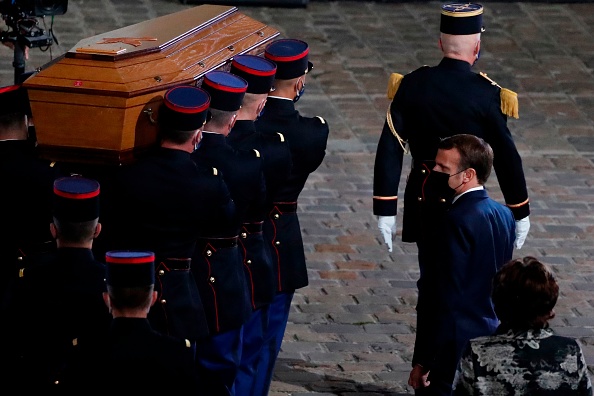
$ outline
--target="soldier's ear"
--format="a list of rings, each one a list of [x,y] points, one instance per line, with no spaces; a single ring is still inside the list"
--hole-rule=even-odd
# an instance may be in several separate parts
[[[58,233],[57,228],[53,222],[51,223],[50,224],[50,232],[53,238],[56,239],[57,239]]]

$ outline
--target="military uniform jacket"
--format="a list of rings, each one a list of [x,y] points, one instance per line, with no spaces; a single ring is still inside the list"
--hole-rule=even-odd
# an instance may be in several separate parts
[[[289,176],[274,193],[272,200],[272,207],[264,224],[264,231],[273,259],[278,284],[277,291],[282,292],[291,292],[308,284],[308,280],[304,249],[299,221],[296,211],[298,198],[310,174],[314,172],[321,164],[325,156],[325,151],[329,134],[329,129],[325,120],[320,117],[302,117],[296,109],[292,101],[274,97],[269,97],[266,103],[263,115],[255,122],[256,130],[265,136],[271,137],[276,135],[280,132],[288,142],[292,160],[292,167]]]
[[[486,189],[466,192],[458,198],[440,221],[436,221],[432,230],[424,231],[419,247],[423,254],[429,254],[429,258],[420,262],[421,277],[418,282],[419,295],[417,309],[418,322],[413,363],[448,372],[452,375],[465,343],[471,338],[493,333],[498,325],[498,319],[494,311],[490,295],[493,276],[503,265],[512,258],[515,235],[515,221],[509,208],[489,198]]]
[[[172,258],[193,258],[198,237],[208,232],[220,232],[222,225],[235,219],[235,208],[228,189],[220,173],[211,167],[197,166],[188,152],[173,149],[159,148],[153,155],[122,169],[118,176],[115,191],[117,195],[116,225],[112,228],[118,235],[112,246],[128,249],[143,249],[155,252],[158,281],[155,288],[160,292],[160,298],[150,311],[149,319],[156,330],[179,337],[194,339],[204,337],[208,332],[206,317],[194,276],[189,268],[172,268],[170,263],[161,266],[161,260]],[[191,266],[201,265],[192,261]],[[169,297],[164,300],[162,293]]]
[[[241,224],[262,216],[264,208],[265,190],[261,158],[256,150],[237,151],[227,144],[225,135],[203,131],[200,146],[191,156],[195,162],[218,168],[230,191],[237,209],[237,220],[227,223],[227,232],[223,235],[204,234],[203,243],[198,245],[195,257],[202,265],[193,267],[206,311],[211,333],[219,333],[239,327],[248,319],[253,309],[252,302],[253,297],[252,266],[243,260],[237,238]],[[230,245],[224,245],[228,242],[235,241]],[[225,238],[218,241],[217,237]]]
[[[3,208],[2,223],[6,230],[0,244],[0,260],[3,264],[0,268],[0,285],[2,289],[10,277],[15,276],[18,268],[16,260],[22,253],[29,254],[38,249],[42,244],[53,240],[49,230],[49,224],[52,220],[51,206],[53,197],[53,181],[62,174],[51,163],[37,158],[32,142],[18,140],[0,141],[0,182],[2,186],[2,192],[0,196],[0,207]]]
[[[412,171],[407,180],[404,197],[403,242],[415,242],[418,234],[417,224],[420,189],[426,175],[423,171],[423,163],[428,162],[431,170],[440,139],[460,133],[468,133],[482,138],[491,145],[494,152],[494,167],[500,187],[506,202],[518,220],[530,215],[526,185],[521,159],[507,125],[507,117],[501,111],[500,88],[489,80],[471,71],[471,66],[466,62],[443,57],[439,65],[432,67],[426,66],[404,76],[389,108],[392,123],[399,137],[407,142],[412,156]],[[377,148],[374,170],[374,193],[373,211],[375,215],[392,216],[396,214],[398,187],[401,175],[404,150],[396,136],[395,138],[386,120]]]
[[[102,294],[105,289],[105,268],[103,264],[95,260],[90,249],[80,248],[60,248],[55,252],[29,257],[26,261],[26,267],[21,270],[21,277],[15,278],[11,290],[5,300],[7,316],[3,318],[0,341],[6,365],[2,372],[4,384],[12,384],[20,389],[52,394],[54,388],[62,379],[63,370],[71,364],[73,349],[81,337],[93,337],[106,332],[112,317],[103,301]]]
[[[240,120],[235,123],[233,128],[227,137],[227,142],[236,149],[250,150],[255,149],[261,153],[264,171],[268,205],[272,204],[272,198],[278,195],[278,191],[290,175],[292,164],[291,153],[287,142],[284,135],[280,131],[275,134],[265,135],[256,131],[255,122],[247,120]]]
[[[266,305],[272,301],[276,291],[276,284],[271,254],[263,233],[263,223],[272,206],[271,199],[278,187],[288,177],[292,164],[290,151],[283,135],[279,133],[275,136],[266,137],[256,132],[254,122],[249,120],[238,120],[227,137],[227,141],[233,148],[250,150],[255,149],[261,154],[267,194],[264,210],[255,217],[242,224],[239,240],[245,266],[251,266],[252,294],[252,307],[256,309]]]
[[[63,385],[66,394],[80,394],[81,389],[92,389],[97,392],[109,394],[115,389],[134,394],[138,392],[146,394],[174,394],[191,393],[200,394],[199,381],[195,372],[194,359],[194,351],[189,342],[161,334],[152,329],[148,320],[143,318],[114,317],[110,327],[100,339],[82,340],[77,349],[77,366],[67,371]]]

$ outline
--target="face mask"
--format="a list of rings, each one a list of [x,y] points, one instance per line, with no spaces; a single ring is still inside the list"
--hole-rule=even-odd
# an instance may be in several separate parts
[[[305,89],[305,84],[303,84],[301,88],[293,100],[295,102],[297,102],[303,94]]]
[[[446,210],[451,206],[453,199],[456,194],[455,189],[451,188],[448,183],[450,177],[455,175],[450,175],[446,173],[433,170],[432,169],[422,189],[423,195],[423,204],[431,208]]]
[[[480,48],[477,54],[474,62],[473,63],[473,67],[479,59],[480,57]]]

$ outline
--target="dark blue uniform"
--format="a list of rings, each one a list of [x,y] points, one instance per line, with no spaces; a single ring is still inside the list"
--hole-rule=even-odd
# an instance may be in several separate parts
[[[234,217],[234,206],[227,188],[221,176],[212,168],[198,167],[190,157],[190,153],[173,149],[159,148],[152,156],[123,169],[118,178],[116,193],[119,201],[117,213],[114,217],[119,222],[114,227],[118,234],[117,243],[113,247],[154,251],[157,258],[155,264],[158,278],[155,287],[161,293],[157,302],[150,311],[149,319],[156,330],[178,337],[196,340],[204,337],[209,333],[204,310],[189,263],[196,247],[196,241],[205,231]],[[192,267],[202,264],[191,262]]]
[[[17,258],[47,249],[56,248],[49,230],[49,225],[52,221],[51,210],[53,183],[56,178],[61,176],[61,172],[48,161],[39,159],[36,155],[33,142],[23,140],[7,140],[0,142],[0,182],[3,187],[0,196],[0,205],[3,209],[2,222],[6,231],[3,236],[0,245],[0,292],[10,277],[16,276],[18,268]]]
[[[66,394],[79,394],[84,389],[92,389],[100,394],[108,394],[117,389],[123,392],[151,394],[164,393],[182,394],[187,393],[203,394],[200,381],[194,369],[194,353],[191,342],[165,335],[153,330],[148,320],[144,318],[119,317],[114,319],[104,338],[90,340],[82,339],[75,355],[78,364],[66,372],[63,385]]]
[[[239,241],[242,247],[244,264],[250,264],[254,269],[252,279],[254,310],[249,320],[244,324],[241,362],[235,383],[236,394],[251,394],[257,376],[264,378],[268,376],[256,372],[257,362],[261,355],[269,319],[269,306],[276,292],[276,285],[271,255],[263,234],[262,225],[271,206],[271,199],[283,181],[288,178],[292,163],[289,148],[282,134],[278,133],[274,136],[266,137],[256,132],[254,122],[250,120],[241,120],[236,122],[226,140],[232,147],[250,150],[254,149],[261,154],[267,194],[266,204],[263,211],[256,211],[242,225]]]
[[[266,244],[262,228],[265,219],[271,207],[272,199],[282,182],[288,178],[292,163],[288,144],[281,133],[268,137],[256,132],[254,121],[242,120],[236,122],[227,139],[228,144],[237,149],[254,150],[261,154],[265,182],[266,198],[263,206],[259,211],[254,211],[242,225],[240,236],[240,243],[243,247],[244,261],[251,260],[253,266],[259,265],[261,269],[254,271],[253,283],[254,297],[254,310],[270,304],[275,293],[276,285],[272,259],[269,248]],[[254,229],[253,224],[260,224],[258,232],[250,232],[250,228]]]
[[[501,88],[488,79],[471,71],[471,65],[464,61],[444,57],[438,66],[432,67],[424,66],[403,77],[389,109],[390,120],[395,132],[391,131],[389,119],[385,124],[377,148],[374,171],[373,211],[375,215],[392,216],[396,215],[398,188],[402,167],[404,150],[402,146],[406,141],[412,155],[412,170],[405,189],[402,239],[406,242],[416,242],[419,229],[419,204],[422,200],[421,187],[430,170],[437,151],[437,145],[440,139],[460,133],[468,133],[482,138],[491,145],[495,155],[494,167],[506,204],[512,211],[516,220],[529,216],[529,205],[526,185],[521,159],[507,125],[507,117],[501,110]],[[398,135],[402,143],[394,134]]]
[[[6,364],[2,372],[4,384],[11,384],[21,390],[29,390],[42,393],[53,393],[61,383],[63,370],[72,363],[71,358],[79,338],[95,337],[107,331],[111,318],[101,295],[105,289],[105,265],[94,259],[91,249],[62,247],[55,252],[27,257],[25,268],[20,271],[21,277],[15,279],[12,291],[5,302],[8,316],[3,318],[2,335],[2,353]]]
[[[267,395],[276,359],[280,349],[288,318],[292,298],[295,290],[308,285],[308,279],[303,242],[297,211],[297,200],[310,174],[318,168],[324,159],[329,131],[328,125],[322,117],[301,117],[291,100],[268,96],[263,115],[255,122],[256,130],[269,139],[274,139],[280,132],[289,144],[292,164],[289,176],[274,189],[270,197],[271,206],[264,224],[264,232],[272,257],[277,283],[277,293],[269,308],[269,319],[266,332],[265,347],[258,365],[257,372],[266,374],[258,376],[255,386],[255,394]]]
[[[255,151],[237,151],[227,144],[224,134],[204,132],[199,149],[192,154],[192,158],[198,163],[217,168],[229,189],[237,210],[235,220],[227,222],[218,221],[220,228],[218,235],[214,229],[201,236],[202,249],[198,250],[195,255],[202,265],[193,268],[208,316],[210,329],[212,334],[224,332],[242,326],[251,313],[253,308],[252,283],[252,267],[247,263],[245,270],[237,241],[240,224],[255,216],[254,214],[263,210],[265,195],[265,189],[260,159]],[[216,243],[222,244],[217,248]]]
[[[288,142],[292,160],[292,167],[288,178],[277,188],[272,197],[272,207],[268,214],[268,218],[265,224],[265,234],[270,245],[278,283],[277,292],[291,292],[308,284],[307,272],[303,244],[299,222],[296,212],[298,198],[310,174],[318,168],[324,159],[329,131],[327,123],[320,117],[304,117],[299,114],[291,100],[269,97],[266,104],[264,113],[255,123],[257,131],[265,136],[274,137],[280,132]]]

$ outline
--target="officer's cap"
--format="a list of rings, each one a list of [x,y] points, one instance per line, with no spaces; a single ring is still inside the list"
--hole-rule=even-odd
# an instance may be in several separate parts
[[[303,41],[295,39],[281,39],[273,42],[265,48],[265,57],[270,60],[276,63],[277,67],[276,76],[277,79],[288,80],[302,76],[312,70],[313,64],[308,60],[309,48],[308,44]]]
[[[53,188],[54,193],[53,216],[60,220],[75,222],[81,222],[93,220],[99,217],[99,206],[100,184],[95,180],[77,176],[61,177],[55,180]]]
[[[442,5],[441,14],[440,32],[453,35],[467,35],[479,33],[484,31],[482,20],[483,12],[483,7],[481,4],[471,3],[450,3]]]
[[[239,110],[248,87],[248,82],[244,79],[231,73],[222,71],[213,71],[206,74],[202,83],[202,88],[210,94],[211,98],[210,108],[226,111],[234,111]]]
[[[114,251],[108,251],[106,254],[106,284],[117,287],[139,287],[151,285],[155,283],[155,256],[153,252],[149,251],[139,251],[118,250]]]
[[[5,115],[17,113],[25,114],[31,117],[30,103],[26,89],[20,85],[12,85],[0,88],[0,115]]]
[[[163,103],[160,108],[158,119],[161,127],[182,131],[193,131],[198,129],[204,125],[207,117],[210,100],[209,94],[202,89],[194,86],[186,85],[171,88],[165,93]]]
[[[230,72],[244,79],[248,82],[247,93],[261,94],[270,92],[274,80],[277,67],[274,63],[262,57],[253,55],[240,55],[233,58],[231,65]]]

